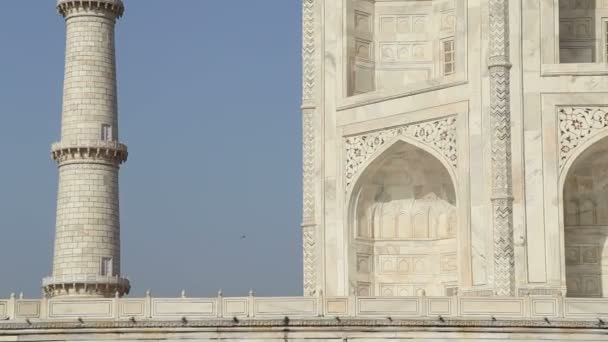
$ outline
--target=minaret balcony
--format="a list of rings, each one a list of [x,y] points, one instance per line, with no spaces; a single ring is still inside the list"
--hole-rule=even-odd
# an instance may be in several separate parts
[[[53,144],[51,150],[52,158],[59,163],[74,161],[95,160],[99,160],[109,162],[116,164],[120,164],[126,161],[128,156],[128,151],[127,146],[116,141],[84,141],[86,142],[68,143],[61,142]]]
[[[81,295],[102,294],[107,297],[115,296],[118,292],[119,297],[129,293],[130,289],[130,281],[126,278],[118,276],[84,275],[64,275],[62,276],[54,276],[43,278],[43,287],[46,294],[51,296],[68,295]]]

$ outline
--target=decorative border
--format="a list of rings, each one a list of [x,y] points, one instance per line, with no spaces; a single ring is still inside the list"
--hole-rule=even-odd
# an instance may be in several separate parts
[[[315,59],[315,0],[302,0],[302,59],[303,67],[302,102],[302,125],[303,143],[302,147],[303,161],[303,266],[303,279],[304,295],[314,295],[316,287],[316,272],[315,195],[315,146],[316,142],[315,131],[315,118],[316,114],[315,99],[315,70],[316,66]]]
[[[456,114],[436,120],[394,127],[379,131],[353,136],[345,137],[346,155],[345,172],[346,186],[347,188],[351,186],[362,165],[378,150],[387,143],[393,141],[399,137],[406,137],[421,142],[446,157],[452,167],[456,170],[458,161],[458,156],[456,138],[457,134],[456,121],[457,123]]]
[[[293,327],[336,327],[345,328],[349,327],[388,328],[393,329],[399,327],[406,327],[410,329],[414,327],[439,329],[452,327],[471,328],[545,328],[549,333],[556,329],[568,328],[597,330],[598,335],[608,330],[608,326],[598,323],[598,319],[578,320],[552,320],[548,322],[543,319],[504,319],[500,320],[484,319],[419,319],[381,318],[377,319],[371,318],[351,318],[343,317],[339,319],[332,318],[300,319],[290,319],[286,325]],[[0,329],[7,332],[12,331],[16,334],[24,335],[36,330],[57,329],[79,331],[83,329],[125,329],[160,328],[231,328],[235,329],[265,327],[285,329],[286,319],[242,319],[235,323],[233,319],[207,319],[205,320],[187,320],[186,322],[177,320],[149,321],[86,321],[82,323],[74,322],[40,322],[20,323],[0,323]]]
[[[302,89],[303,95],[303,101],[306,102],[314,99],[315,81],[315,61],[314,57],[315,53],[315,41],[314,36],[315,32],[314,28],[315,28],[314,14],[315,0],[302,0],[303,9],[302,16],[302,25],[303,63],[303,85]]]
[[[512,154],[511,147],[510,73],[511,66],[509,58],[510,43],[509,38],[509,0],[489,0],[489,51],[488,68],[490,76],[490,119],[492,130],[491,149],[492,195],[493,241],[494,279],[493,283],[496,296],[515,296],[515,266],[513,236]]]

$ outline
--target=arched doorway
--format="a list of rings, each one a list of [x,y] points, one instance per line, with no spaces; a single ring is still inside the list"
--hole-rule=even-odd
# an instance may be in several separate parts
[[[574,297],[608,297],[608,250],[607,246],[608,228],[608,136],[596,142],[581,153],[574,161],[570,167],[564,182],[563,197],[565,241],[565,257],[567,296]]]
[[[423,292],[429,295],[455,295],[458,284],[457,265],[457,231],[456,194],[452,176],[441,161],[430,153],[412,144],[399,140],[374,159],[360,176],[352,191],[350,229],[355,269],[351,269],[351,283],[359,296],[413,296]]]

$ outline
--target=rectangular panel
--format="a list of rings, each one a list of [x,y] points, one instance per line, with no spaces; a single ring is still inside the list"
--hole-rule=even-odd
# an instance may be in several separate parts
[[[443,298],[428,298],[428,312],[429,316],[444,315],[450,315],[454,314],[452,307],[452,298],[441,297]]]
[[[608,315],[608,299],[604,299],[596,298],[592,299],[572,298],[565,298],[565,316],[583,317],[587,317],[596,318],[599,316],[604,316]]]
[[[531,298],[531,315],[534,317],[554,317],[558,316],[557,310],[558,306],[557,299],[553,298]]]
[[[248,301],[246,298],[236,299],[230,298],[232,299],[224,299],[224,316],[228,317],[231,316],[240,316],[248,314]]]
[[[16,317],[21,318],[35,318],[40,317],[40,311],[41,305],[40,301],[36,300],[18,300],[16,306]]]
[[[317,315],[316,306],[317,298],[308,298],[304,297],[298,298],[255,298],[255,315],[278,315],[282,316],[297,315]]]
[[[420,307],[418,298],[402,298],[396,297],[394,298],[359,298],[357,305],[357,313],[362,316],[369,315],[385,315],[389,314],[393,315],[410,316],[420,316]]]
[[[215,315],[216,302],[215,299],[155,299],[153,302],[153,316],[177,316],[181,317],[183,316],[187,317],[200,316],[206,317]]]
[[[524,313],[523,299],[497,299],[499,298],[492,299],[470,298],[460,298],[460,315],[465,316],[487,316],[491,315],[496,316],[522,316]]]
[[[329,315],[347,315],[348,313],[348,299],[346,298],[334,298],[332,299],[327,299],[326,304],[326,313]]]
[[[126,300],[122,299],[120,303],[120,312],[119,316],[122,318],[141,317],[145,315],[145,300]]]
[[[526,210],[527,255],[528,273],[528,279],[530,283],[545,283],[547,279],[546,264],[546,247],[545,243],[546,239],[543,212],[542,210]],[[542,164],[543,160],[538,156],[542,156],[542,133],[537,130],[526,130],[524,133],[524,144],[526,150],[525,161],[525,187],[526,205],[530,208],[542,208],[544,199],[543,194],[542,172],[543,168]]]
[[[5,301],[0,301],[0,318],[5,318],[7,315],[7,302]]]
[[[75,319],[79,317],[86,318],[96,318],[100,319],[113,317],[113,304],[112,300],[99,299],[95,300],[80,299],[78,300],[49,300],[49,318],[65,318],[69,317]]]

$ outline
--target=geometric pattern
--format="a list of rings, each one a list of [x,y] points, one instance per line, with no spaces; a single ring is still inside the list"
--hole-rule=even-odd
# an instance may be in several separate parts
[[[315,25],[314,16],[315,0],[303,0],[302,24],[303,36],[302,46],[303,50],[303,82],[302,89],[303,111],[302,116],[303,146],[303,261],[304,295],[313,295],[316,288],[316,261],[315,210],[315,146],[316,142],[315,135],[315,41]]]
[[[509,0],[489,0],[490,46],[489,70],[490,76],[490,119],[492,131],[491,147],[492,153],[491,163],[492,175],[492,198],[494,266],[494,275],[493,282],[495,295],[502,296],[515,296],[515,274],[513,236],[513,211],[512,178],[510,90],[509,35]]]

